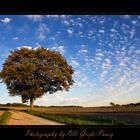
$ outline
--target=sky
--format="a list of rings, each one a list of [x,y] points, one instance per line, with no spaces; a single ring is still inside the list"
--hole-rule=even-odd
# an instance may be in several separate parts
[[[53,106],[65,106],[69,105],[84,106],[108,106],[112,101],[116,104],[120,104],[135,103],[140,101],[140,15],[0,15],[0,70],[2,70],[3,64],[8,56],[10,51],[22,46],[30,46],[34,48],[42,46],[43,47],[59,51],[66,59],[75,71],[73,77],[75,82],[68,92],[64,91],[58,92],[50,95],[46,93],[43,97],[36,99],[35,103],[36,105]],[[21,103],[21,97],[17,96],[11,97],[4,83],[0,83],[0,103],[12,103],[14,102]]]

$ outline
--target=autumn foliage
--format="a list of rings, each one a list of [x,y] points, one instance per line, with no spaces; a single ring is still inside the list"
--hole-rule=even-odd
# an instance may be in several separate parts
[[[43,47],[34,49],[32,48],[26,48],[22,47],[20,48],[10,52],[10,54],[4,63],[2,71],[0,72],[0,76],[3,82],[7,85],[7,89],[9,90],[10,95],[14,96],[17,95],[21,96],[23,103],[29,101],[30,99],[30,104],[32,109],[33,107],[33,101],[38,98],[43,96],[46,93],[52,94],[58,91],[62,91],[64,90],[68,91],[70,87],[74,82],[72,78],[72,73],[73,75],[74,71],[70,65],[69,66],[66,60],[59,52],[44,48]]]

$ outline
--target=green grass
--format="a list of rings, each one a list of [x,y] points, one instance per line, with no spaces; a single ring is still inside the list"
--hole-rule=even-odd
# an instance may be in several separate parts
[[[0,117],[0,125],[6,125],[8,121],[11,116],[11,113],[10,112],[6,110]]]
[[[64,123],[70,125],[123,125],[124,123],[117,120],[109,119],[101,118],[91,119],[79,117],[74,117],[67,115],[55,115],[43,113],[35,111],[27,111],[27,113],[37,116],[42,117],[46,119],[49,119],[55,121]]]

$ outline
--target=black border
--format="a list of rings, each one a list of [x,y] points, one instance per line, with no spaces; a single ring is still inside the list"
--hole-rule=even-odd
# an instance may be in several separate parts
[[[138,0],[130,0],[132,1],[126,0],[1,0],[0,3],[0,14],[9,14],[14,15],[14,14],[18,15],[25,14],[57,14],[97,14],[95,15],[102,14],[108,14],[112,15],[117,14],[140,14],[140,5]],[[140,125],[136,125],[134,126],[132,125],[128,126],[124,125],[120,126],[88,126],[86,125],[82,126],[75,126],[71,125],[63,126],[37,126],[39,125],[31,126],[10,126],[2,125],[4,126],[0,126],[0,132],[1,138],[5,139],[22,140],[28,140],[33,139],[37,140],[39,138],[35,137],[28,137],[25,135],[27,130],[32,130],[40,132],[49,132],[54,131],[58,132],[62,131],[66,133],[71,130],[75,130],[79,132],[79,133],[84,130],[86,130],[90,132],[93,131],[97,132],[95,131],[103,130],[112,132],[114,135],[111,140],[130,139],[140,139],[139,131],[140,129]],[[106,137],[92,137],[89,139],[109,139]],[[78,135],[77,137],[66,137],[63,139],[79,139]],[[40,139],[48,139],[44,137]],[[55,138],[58,139],[62,139],[59,137]],[[83,139],[87,139],[89,138],[85,138]]]
[[[81,140],[92,140],[94,139],[109,140],[134,139],[140,139],[139,130],[140,130],[140,126],[86,126],[88,125],[82,126],[73,125],[61,126],[41,126],[36,125],[32,126],[0,126],[1,137],[4,139],[10,139],[8,138],[15,140],[42,140],[53,139],[51,140],[58,139],[62,140],[64,139],[68,140],[72,139]],[[37,134],[47,134],[47,136],[50,132],[52,134],[53,132],[58,135],[55,137],[54,135],[49,137],[45,136],[39,137],[41,136]],[[92,136],[87,136],[85,135],[81,138],[83,131],[86,131],[86,134],[89,134],[94,133],[98,135]],[[99,134],[102,130],[103,134],[112,134],[110,135],[99,135]],[[28,130],[34,132],[30,135],[27,134]],[[65,136],[59,136],[62,131]],[[71,135],[69,135],[67,134],[71,131],[72,131]],[[77,134],[75,136],[73,132],[77,132]],[[32,135],[35,134],[37,135]]]
[[[140,14],[140,2],[137,0],[1,0],[0,3],[0,13],[3,14],[126,14],[124,13],[131,14]]]

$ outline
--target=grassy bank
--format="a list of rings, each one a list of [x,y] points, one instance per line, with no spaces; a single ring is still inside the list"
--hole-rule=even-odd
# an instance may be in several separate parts
[[[11,113],[10,112],[6,110],[0,117],[0,125],[6,125],[8,121],[11,116]]]
[[[74,117],[67,115],[60,115],[48,114],[40,112],[34,111],[27,111],[27,113],[37,116],[42,117],[46,119],[49,119],[55,121],[64,123],[70,125],[121,125],[125,124],[122,122],[116,121],[118,120],[106,119],[101,118],[91,119],[87,119],[80,117]]]

